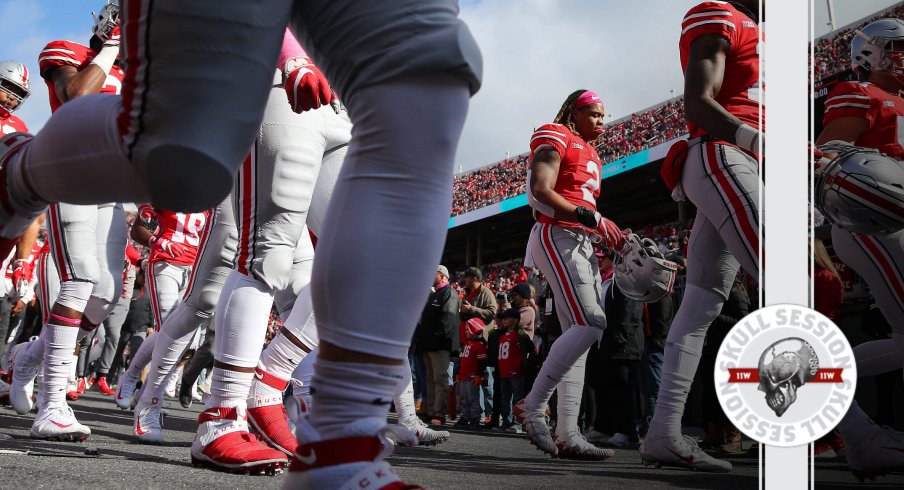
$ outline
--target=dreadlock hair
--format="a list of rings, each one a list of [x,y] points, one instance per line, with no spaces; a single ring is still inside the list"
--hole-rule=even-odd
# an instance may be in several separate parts
[[[581,137],[580,133],[576,129],[572,115],[575,109],[576,102],[581,95],[588,91],[585,89],[579,89],[570,94],[563,103],[553,122],[556,124],[560,124],[566,126],[571,132],[580,137]]]

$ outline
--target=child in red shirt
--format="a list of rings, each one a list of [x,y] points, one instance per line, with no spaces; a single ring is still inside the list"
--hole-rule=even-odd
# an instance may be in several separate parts
[[[501,388],[501,406],[502,428],[508,432],[520,433],[521,429],[512,416],[512,404],[523,398],[524,394],[524,376],[527,365],[533,360],[534,346],[530,338],[524,330],[519,328],[521,315],[519,310],[512,308],[505,311],[500,315],[501,327],[498,339],[498,348],[496,360],[496,365],[499,372]]]
[[[476,317],[468,320],[465,324],[466,339],[460,353],[460,361],[457,392],[460,417],[455,426],[466,426],[478,428],[481,420],[480,393],[480,387],[486,378],[487,346],[483,333],[485,326],[482,320]]]

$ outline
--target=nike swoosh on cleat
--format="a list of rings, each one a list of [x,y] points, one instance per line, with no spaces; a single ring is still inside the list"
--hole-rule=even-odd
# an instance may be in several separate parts
[[[61,428],[67,428],[73,425],[72,423],[68,424],[62,424],[53,420],[48,420],[52,423],[57,426]]]
[[[669,452],[670,452],[686,464],[691,465],[694,463],[694,459],[692,455],[686,457],[682,456],[674,451],[668,448]]]
[[[315,450],[311,448],[310,454],[306,456],[302,456],[300,453],[296,455],[298,460],[302,463],[309,466],[313,465],[317,459]]]
[[[141,436],[142,435],[146,434],[147,432],[142,430],[140,425],[141,424],[136,422],[135,430],[137,435]]]
[[[264,379],[264,373],[259,371],[255,371],[254,374],[257,379],[262,380]]]

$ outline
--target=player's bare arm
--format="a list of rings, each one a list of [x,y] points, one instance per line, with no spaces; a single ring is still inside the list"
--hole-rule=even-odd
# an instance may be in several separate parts
[[[561,157],[558,152],[550,148],[543,148],[536,152],[531,162],[530,186],[533,197],[542,204],[547,206],[554,211],[554,218],[566,221],[578,221],[578,217],[575,211],[577,206],[571,203],[554,190],[559,172]]]
[[[150,247],[150,240],[154,235],[141,220],[136,220],[131,229],[130,234],[131,239],[143,246]]]
[[[816,145],[822,145],[830,141],[843,141],[850,144],[854,144],[857,139],[869,129],[869,123],[867,119],[860,117],[842,117],[833,120],[827,125],[823,129],[816,141]]]
[[[92,64],[80,71],[71,66],[60,66],[53,68],[49,75],[53,82],[54,90],[58,98],[64,103],[81,96],[99,93],[105,82],[107,75],[97,64]]]
[[[736,135],[739,127],[743,124],[741,120],[729,112],[714,99],[721,89],[725,73],[725,61],[730,46],[727,38],[714,34],[707,34],[696,39],[691,46],[685,76],[685,108],[687,118],[716,138],[737,144]]]

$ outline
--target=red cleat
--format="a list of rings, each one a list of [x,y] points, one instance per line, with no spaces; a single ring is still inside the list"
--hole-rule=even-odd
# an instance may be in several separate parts
[[[249,474],[278,474],[288,465],[288,459],[283,452],[273,449],[258,440],[248,432],[247,416],[243,407],[215,407],[206,410],[200,414],[198,431],[191,448],[192,464],[208,467],[215,470]]]
[[[84,393],[86,388],[86,380],[83,376],[81,379],[80,377],[77,386],[77,391],[79,395]]]
[[[292,456],[297,448],[298,443],[296,438],[289,428],[287,412],[283,405],[279,404],[248,409],[248,420],[250,428],[266,443],[270,446],[283,452],[288,456]]]
[[[68,381],[67,388],[66,399],[69,401],[75,401],[79,398],[78,383],[77,381],[71,379]]]
[[[111,396],[115,394],[115,390],[108,385],[106,377],[100,377],[97,381],[94,386],[96,387],[98,391],[105,395]]]

